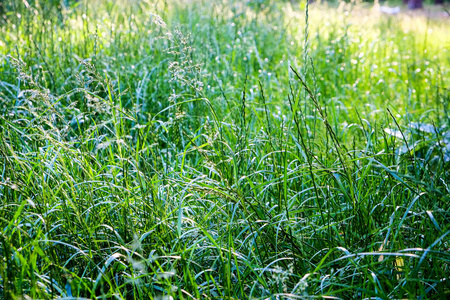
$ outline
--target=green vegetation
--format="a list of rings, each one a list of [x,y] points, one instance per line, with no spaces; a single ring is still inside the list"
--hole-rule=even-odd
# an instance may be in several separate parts
[[[5,14],[0,23],[0,299],[88,298],[93,299],[243,299],[247,298],[286,299],[333,297],[351,299],[449,298],[450,294],[450,120],[449,115],[450,21],[435,12],[385,16],[363,4],[343,4],[332,9],[323,4],[292,4],[288,1],[143,1],[52,1],[3,1]]]

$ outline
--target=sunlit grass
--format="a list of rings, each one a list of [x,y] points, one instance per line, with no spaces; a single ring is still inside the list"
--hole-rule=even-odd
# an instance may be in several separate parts
[[[157,298],[250,298],[289,299],[325,297],[394,299],[448,297],[450,291],[449,186],[450,136],[448,110],[450,20],[421,13],[386,16],[366,3],[333,5],[262,1],[189,1],[84,1],[63,7],[12,0],[0,30],[0,293],[2,298],[116,298],[138,299]]]

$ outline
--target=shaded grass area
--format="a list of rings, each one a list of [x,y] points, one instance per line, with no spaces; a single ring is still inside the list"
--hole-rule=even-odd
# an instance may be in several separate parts
[[[361,5],[343,5],[333,8],[264,1],[259,4],[228,1],[183,1],[78,2],[58,7],[23,1],[7,2],[0,37],[0,219],[1,229],[0,295],[4,298],[145,298],[311,298],[327,296],[341,298],[447,298],[450,292],[449,187],[450,136],[448,111],[449,21],[416,16],[384,16]]]

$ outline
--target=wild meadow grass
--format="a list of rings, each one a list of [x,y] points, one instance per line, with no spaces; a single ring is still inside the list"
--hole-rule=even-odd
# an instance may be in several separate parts
[[[335,298],[350,299],[450,298],[450,120],[449,115],[450,19],[423,13],[386,16],[364,3],[335,5],[296,3],[285,1],[155,1],[143,0],[93,1],[4,1],[4,15],[0,21],[0,299],[244,299],[248,298],[277,299]]]

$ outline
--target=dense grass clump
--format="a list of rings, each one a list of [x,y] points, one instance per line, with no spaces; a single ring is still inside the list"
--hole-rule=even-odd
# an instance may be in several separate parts
[[[361,4],[345,4],[332,8],[324,4],[305,5],[286,1],[141,1],[97,1],[4,1],[0,32],[0,299],[87,298],[91,299],[316,298],[324,297],[385,299],[450,297],[450,120],[449,115],[450,21],[435,11],[387,16]]]

